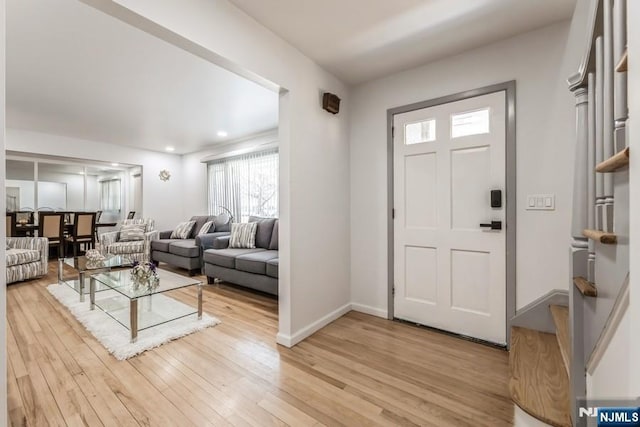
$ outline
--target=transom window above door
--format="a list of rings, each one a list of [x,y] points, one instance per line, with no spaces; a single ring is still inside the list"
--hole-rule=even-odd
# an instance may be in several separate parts
[[[436,138],[437,120],[442,126],[444,121],[448,121],[444,126],[448,125],[450,132],[450,138],[452,139],[475,135],[486,134],[490,133],[490,107],[480,109],[453,113],[447,119],[442,117],[438,118],[431,118],[424,120],[408,123],[404,125],[404,141],[405,145],[411,145],[437,141]]]
[[[455,113],[451,115],[451,138],[455,138],[473,135],[486,134],[490,132],[489,126],[490,120],[489,108],[485,108],[483,109],[459,113]]]
[[[408,145],[417,144],[427,142],[435,141],[436,137],[436,119],[427,119],[429,120],[406,124],[405,127],[405,144]]]

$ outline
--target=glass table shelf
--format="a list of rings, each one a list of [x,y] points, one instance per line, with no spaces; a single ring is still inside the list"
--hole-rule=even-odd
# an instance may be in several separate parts
[[[89,288],[90,300],[90,307],[93,311],[96,306],[130,331],[131,335],[131,341],[136,342],[138,331],[196,314],[198,319],[202,319],[202,282],[197,280],[170,272],[158,269],[157,273],[159,281],[157,286],[151,287],[137,284],[133,279],[129,270],[124,270],[103,272],[91,275]],[[197,286],[197,308],[192,307],[163,294],[167,292],[193,286]],[[97,298],[98,289],[102,289]]]
[[[141,297],[138,301],[138,307],[137,332],[191,315],[196,316],[198,312],[197,308],[189,306],[164,295],[160,294],[150,295],[151,296]],[[95,305],[127,329],[131,331],[130,304],[130,299],[116,292],[111,291],[102,294],[95,300]]]
[[[128,257],[120,255],[107,254],[103,260],[97,261],[90,261],[84,256],[63,258],[59,259],[58,272],[58,279],[59,283],[63,283],[75,290],[80,296],[80,301],[84,301],[84,296],[89,294],[89,276],[101,272],[110,271],[116,268],[125,268],[133,266],[133,260]],[[65,265],[74,269],[75,274],[71,276],[65,273]],[[98,285],[95,292],[100,292],[111,288],[103,285]]]

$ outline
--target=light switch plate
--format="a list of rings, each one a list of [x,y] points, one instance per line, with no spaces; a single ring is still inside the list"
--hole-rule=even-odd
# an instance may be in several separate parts
[[[555,210],[555,194],[536,194],[534,195],[528,195],[527,197],[526,210]]]

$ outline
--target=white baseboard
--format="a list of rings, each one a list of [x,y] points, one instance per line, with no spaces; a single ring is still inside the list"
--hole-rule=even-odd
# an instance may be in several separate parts
[[[350,308],[355,311],[386,319],[388,318],[388,312],[386,309],[382,309],[362,304],[352,303]]]
[[[276,337],[276,341],[277,343],[287,347],[292,347],[311,335],[350,311],[351,311],[352,306],[350,302],[319,319],[290,336],[278,333]]]
[[[284,346],[290,348],[293,346],[291,337],[290,335],[286,335],[279,332],[278,332],[276,336],[276,343]]]

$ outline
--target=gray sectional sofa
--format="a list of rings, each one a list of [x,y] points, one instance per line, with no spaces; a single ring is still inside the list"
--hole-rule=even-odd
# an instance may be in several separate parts
[[[189,275],[200,274],[202,267],[202,253],[205,248],[212,247],[214,240],[218,237],[228,236],[230,233],[230,226],[229,217],[225,214],[217,216],[193,216],[190,220],[195,221],[195,224],[190,234],[188,239],[171,239],[172,230],[159,232],[159,239],[151,241],[151,260],[155,263],[163,262],[189,270]],[[199,236],[198,234],[203,225],[209,221],[214,221],[214,227],[209,233]]]
[[[278,220],[271,218],[262,218],[250,217],[248,222],[258,222],[255,243],[256,249],[242,249],[228,248],[230,236],[219,237],[214,239],[212,248],[204,250],[203,256],[204,270],[210,284],[216,279],[250,288],[274,295],[278,295]]]

